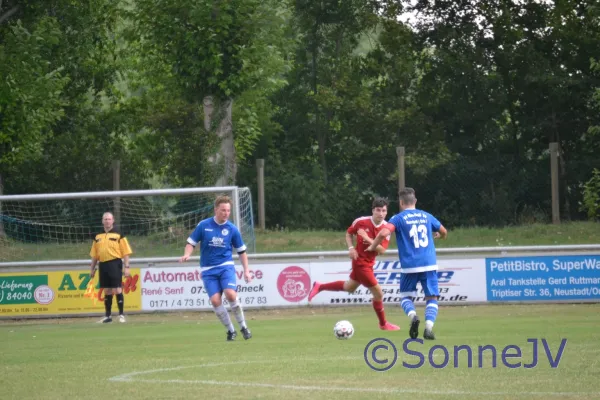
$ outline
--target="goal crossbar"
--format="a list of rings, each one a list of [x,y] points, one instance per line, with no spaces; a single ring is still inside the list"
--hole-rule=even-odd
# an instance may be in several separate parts
[[[233,193],[233,199],[234,205],[233,214],[234,224],[240,228],[239,194],[238,196],[238,186],[224,186],[220,187],[207,187],[185,188],[163,189],[134,190],[116,191],[75,192],[35,194],[13,195],[0,195],[0,207],[3,202],[20,201],[34,201],[57,200],[75,199],[96,198],[104,198],[108,197],[115,198],[124,197],[164,195],[172,194],[177,195],[203,193],[212,193],[220,191]]]
[[[215,196],[226,195],[232,199],[231,220],[247,239],[246,243],[250,252],[254,251],[255,241],[251,191],[248,187],[227,186],[157,189],[99,191],[0,195],[0,262],[29,262],[58,260],[65,253],[76,255],[89,250],[82,249],[94,232],[102,226],[97,221],[100,212],[111,211],[115,217],[115,227],[122,230],[129,236],[137,240],[138,255],[142,257],[165,256],[172,255],[177,245],[187,238],[187,232],[195,227],[198,221],[211,216]]]
[[[206,187],[186,188],[164,189],[133,190],[123,191],[105,191],[83,192],[50,193],[42,194],[6,195],[0,195],[0,202],[11,201],[24,201],[47,200],[77,199],[86,198],[121,197],[143,196],[154,195],[185,194],[204,193],[223,191],[233,192],[237,190],[238,186],[224,186],[222,187]]]

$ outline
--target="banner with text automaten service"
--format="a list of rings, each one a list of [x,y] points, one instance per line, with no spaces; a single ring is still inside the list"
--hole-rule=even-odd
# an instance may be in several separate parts
[[[243,269],[240,265],[236,265],[238,301],[246,308],[262,307],[306,305],[311,284],[309,263],[300,263],[296,264],[271,264],[265,265],[251,264],[250,269],[252,280],[249,284],[244,281]],[[142,310],[174,310],[197,309],[211,310],[212,307],[202,280],[199,266],[174,266],[166,265],[162,267],[144,268],[141,273]]]

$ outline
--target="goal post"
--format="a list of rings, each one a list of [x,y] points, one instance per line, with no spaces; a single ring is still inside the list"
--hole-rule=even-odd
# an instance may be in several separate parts
[[[38,261],[80,259],[89,257],[92,237],[102,230],[102,214],[107,211],[115,213],[115,227],[128,237],[136,258],[177,256],[182,254],[188,236],[200,220],[213,216],[214,200],[219,195],[228,195],[232,200],[231,220],[241,232],[249,252],[255,252],[255,237],[252,201],[250,189],[233,186],[188,188],[33,194],[13,195],[0,195],[0,223],[3,227],[3,232],[0,236],[0,262],[13,261]]]

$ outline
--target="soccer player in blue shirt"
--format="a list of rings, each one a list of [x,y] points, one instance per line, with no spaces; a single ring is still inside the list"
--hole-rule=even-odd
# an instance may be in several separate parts
[[[417,283],[420,282],[425,294],[426,307],[425,312],[425,329],[423,335],[425,339],[434,340],[433,326],[438,314],[438,298],[439,298],[436,251],[433,238],[447,238],[447,229],[432,215],[415,207],[417,201],[414,189],[410,188],[401,189],[399,194],[400,204],[400,212],[391,218],[387,227],[381,230],[373,242],[367,250],[371,251],[389,235],[395,230],[401,269],[400,286],[401,305],[411,322],[409,334],[413,339],[418,337],[418,330],[420,321],[417,315],[413,301],[417,294]]]
[[[196,245],[200,243],[200,266],[204,286],[216,314],[221,322],[227,329],[227,341],[235,340],[237,334],[226,309],[222,303],[222,295],[224,294],[230,304],[231,310],[235,316],[245,340],[251,339],[252,335],[246,324],[241,304],[237,300],[237,290],[236,273],[232,253],[232,248],[236,251],[243,266],[245,282],[249,283],[251,279],[246,251],[246,246],[237,227],[228,220],[230,215],[232,202],[228,196],[218,196],[214,204],[214,217],[202,220],[188,238],[184,253],[179,262],[187,261],[192,254]]]

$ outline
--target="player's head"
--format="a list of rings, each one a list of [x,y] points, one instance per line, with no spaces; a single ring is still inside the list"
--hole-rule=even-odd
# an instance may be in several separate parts
[[[106,231],[110,230],[113,228],[114,222],[114,217],[112,213],[110,212],[105,212],[103,215],[102,220],[103,226]]]
[[[415,194],[415,190],[412,188],[406,187],[399,192],[400,209],[402,210],[415,207],[417,200]]]
[[[214,203],[214,209],[215,215],[217,222],[221,224],[227,221],[230,215],[232,202],[228,196],[218,196]]]
[[[388,201],[384,198],[378,197],[373,200],[372,205],[372,216],[375,223],[378,224],[386,218],[387,212]]]

